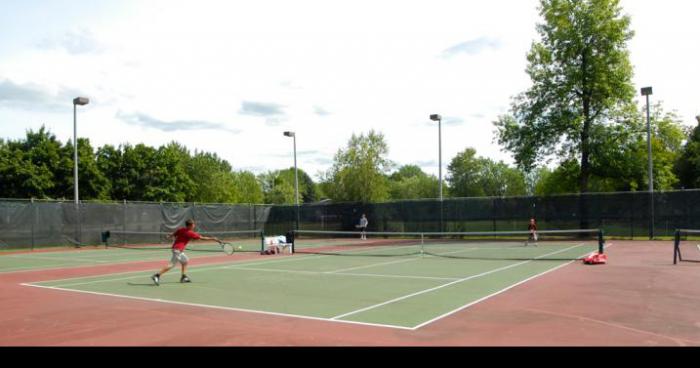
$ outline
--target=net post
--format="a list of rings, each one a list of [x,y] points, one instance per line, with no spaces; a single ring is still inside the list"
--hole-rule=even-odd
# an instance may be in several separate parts
[[[424,255],[424,243],[425,245],[424,238],[424,233],[421,233],[420,235],[421,239],[420,252],[422,258]]]
[[[675,231],[674,238],[674,252],[673,265],[677,264],[678,259],[680,255],[680,246],[679,248],[680,242],[680,229],[676,229]]]
[[[603,230],[599,228],[598,233],[598,239],[599,251],[598,249],[599,254],[603,254],[604,253],[604,249],[605,243]]]
[[[297,235],[296,230],[290,230],[292,231],[288,232],[292,234],[292,241],[291,250],[292,254],[296,253],[296,247]]]

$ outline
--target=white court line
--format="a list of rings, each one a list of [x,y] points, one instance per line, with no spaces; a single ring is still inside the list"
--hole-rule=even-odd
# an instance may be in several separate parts
[[[407,330],[414,330],[427,324],[423,323],[418,327],[408,328],[410,327],[392,325],[340,320],[333,318],[325,318],[269,312],[228,307],[222,307],[164,300],[129,296],[116,294],[105,293],[86,291],[71,289],[65,289],[61,287],[55,287],[21,283],[21,285],[42,288],[58,290],[70,292],[75,292],[91,294],[142,300],[174,304],[186,305],[217,309],[221,309],[254,313],[282,316],[295,317],[305,319],[336,322],[379,327],[383,327]],[[248,261],[238,262],[239,266],[244,267],[248,265],[265,265],[271,263],[278,263],[301,260],[312,260],[320,258],[331,257],[329,256],[310,255],[292,259],[257,261]],[[205,267],[191,271],[204,271],[218,269],[233,268],[229,265],[221,267]],[[81,279],[101,276],[88,276],[86,277],[46,281],[47,282],[63,281]],[[145,271],[132,271],[113,274],[111,275],[141,273]],[[107,281],[114,281],[119,279],[112,279],[108,280],[97,280],[94,282]],[[558,252],[554,252],[543,256],[562,252],[571,248],[567,248]],[[135,276],[129,278],[143,277],[143,275]],[[554,268],[557,269],[567,264]],[[553,269],[545,272],[551,272]],[[531,261],[521,262],[526,263]],[[433,319],[432,322],[438,319]]]
[[[361,273],[337,273],[330,271],[307,271],[295,270],[273,269],[259,268],[243,267],[234,269],[239,270],[245,270],[254,271],[271,272],[286,273],[307,274],[320,275],[351,276],[370,277],[391,278],[397,278],[420,279],[443,280],[456,280],[459,278],[451,277],[453,278],[441,277],[420,276],[400,275]]]
[[[152,298],[140,297],[116,294],[69,289],[57,287],[44,286],[31,284],[20,284],[25,286],[49,289],[69,292],[73,292],[113,297],[163,303],[215,309],[270,315],[285,317],[289,317],[329,322],[338,322],[377,327],[382,327],[406,330],[411,330],[411,328],[395,325],[371,323],[351,321],[337,321],[326,318],[309,316],[283,313],[256,310],[221,306],[193,303],[182,302]]]
[[[77,257],[75,258],[53,257],[48,257],[33,255],[10,255],[7,257],[27,259],[51,260],[58,260],[84,262],[108,263],[110,261],[99,260],[87,258],[81,258]]]
[[[511,285],[494,293],[488,295],[458,308],[413,327],[412,329],[415,330],[460,311],[485,300],[502,293],[526,282],[563,267],[576,261],[570,261],[554,268],[550,269],[538,274]]]
[[[201,271],[205,271],[221,269],[240,269],[249,266],[274,264],[277,263],[283,263],[302,260],[310,260],[329,257],[333,257],[333,255],[308,255],[310,256],[295,258],[288,258],[276,260],[257,261],[245,262],[237,262],[236,264],[223,266],[204,267],[191,270],[190,273]],[[77,283],[72,283],[61,285],[61,287],[65,287],[82,285],[105,282],[125,280],[144,277],[143,274],[133,276],[120,278],[114,278],[99,280],[95,280]],[[75,278],[60,280],[52,280],[46,282],[56,282],[74,280],[88,278],[103,277],[99,275],[97,276],[90,276],[79,278]],[[129,274],[138,272],[141,273],[150,271],[134,271],[120,274]],[[417,260],[422,258],[412,258],[411,260]],[[449,278],[450,280],[454,280],[454,278]],[[404,262],[408,260],[400,260]],[[367,275],[374,275],[372,274],[364,274]],[[118,275],[119,273],[111,275]]]
[[[437,317],[413,327],[414,330],[425,326],[438,320],[446,317],[476,304],[480,302],[488,299],[494,296],[498,295],[519,285],[565,266],[577,261],[578,260],[574,260],[538,274],[507,287],[494,293],[488,295],[482,298],[475,301],[469,303],[454,310]],[[608,243],[603,247],[606,249],[613,245],[612,243]],[[583,255],[586,256],[593,253],[593,252]]]
[[[191,269],[188,272],[192,273],[197,272],[222,269],[232,269],[249,266],[273,264],[309,260],[313,260],[330,257],[336,257],[332,255],[304,254],[292,257],[286,257],[282,259],[269,259],[261,261],[255,260],[234,261],[222,266],[222,265],[203,266]],[[139,275],[129,277],[98,280],[91,281],[83,283],[63,285],[63,286],[89,284],[92,283],[114,281],[132,279],[142,277],[144,273],[153,271],[131,271],[100,275],[96,275],[73,278],[52,280],[38,281],[34,283],[47,282],[56,282],[77,280],[120,275],[134,274],[139,273]]]
[[[392,264],[407,262],[423,259],[423,257],[415,257],[408,259],[404,259],[396,261],[385,262],[368,265],[361,266],[343,269],[332,271],[327,273],[342,273],[342,272],[373,267],[378,266]],[[444,253],[439,254],[441,255],[445,255],[465,252],[466,251],[477,250],[477,248],[468,248],[466,249],[462,249],[455,251]]]
[[[435,287],[414,293],[400,297],[384,302],[370,306],[346,313],[332,317],[331,319],[335,320],[363,312],[396,302],[407,299],[412,297],[430,292],[449,286],[469,280],[518,266],[524,264],[529,263],[537,259],[566,251],[584,245],[580,244],[554,252],[551,252],[535,258],[536,259],[521,262],[502,267],[460,279]]]

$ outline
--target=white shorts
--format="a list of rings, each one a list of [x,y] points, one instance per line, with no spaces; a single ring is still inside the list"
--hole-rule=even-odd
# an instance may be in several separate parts
[[[184,253],[178,250],[172,250],[172,256],[170,261],[171,265],[175,265],[178,263],[185,265],[188,263],[189,259]]]

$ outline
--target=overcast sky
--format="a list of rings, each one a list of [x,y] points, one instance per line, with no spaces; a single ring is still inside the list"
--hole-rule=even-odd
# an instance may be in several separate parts
[[[534,26],[540,22],[536,0],[382,1],[375,0],[329,1],[248,1],[0,0],[0,138],[22,139],[27,131],[45,126],[63,142],[73,137],[72,98],[88,96],[91,104],[78,108],[78,134],[97,146],[126,143],[157,146],[176,140],[190,149],[217,153],[234,167],[259,173],[293,166],[293,141],[282,134],[287,130],[296,131],[298,165],[314,177],[329,168],[338,149],[345,147],[351,135],[375,130],[384,134],[389,147],[389,158],[399,165],[417,164],[430,174],[438,174],[438,127],[428,116],[436,112],[443,116],[443,169],[458,152],[473,146],[479,155],[512,163],[512,157],[495,143],[493,121],[508,110],[511,97],[529,88],[525,56],[537,34]],[[629,45],[636,89],[653,85],[652,101],[662,101],[666,110],[676,110],[685,125],[693,125],[700,110],[700,0],[622,0],[624,12],[630,15],[635,36]]]

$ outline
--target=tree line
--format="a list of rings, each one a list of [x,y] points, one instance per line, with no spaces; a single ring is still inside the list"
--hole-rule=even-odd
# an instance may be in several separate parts
[[[533,43],[527,55],[527,73],[532,82],[531,87],[512,98],[510,111],[495,120],[496,141],[515,158],[515,166],[479,156],[474,148],[466,147],[449,162],[443,193],[444,197],[543,195],[571,193],[648,190],[647,127],[644,110],[636,103],[627,43],[633,37],[628,16],[623,15],[619,0],[540,0],[539,9],[543,22],[535,26],[541,39]],[[247,171],[235,171],[230,163],[213,153],[196,151],[192,153],[175,141],[157,148],[139,144],[106,145],[95,150],[87,138],[78,139],[81,199],[230,203],[295,203],[294,168],[270,171],[257,175]],[[346,147],[339,149],[330,168],[321,174],[318,184],[303,170],[299,170],[300,202],[309,203],[321,200],[370,202],[438,197],[440,183],[434,175],[428,175],[415,165],[398,165],[388,159],[389,148],[381,132],[371,131],[350,137]],[[0,140],[0,198],[73,198],[73,142],[62,143],[42,127],[38,132],[28,131],[25,140]],[[675,113],[665,111],[660,102],[651,107],[650,124],[654,190],[700,188],[700,123],[692,130],[685,127]]]

